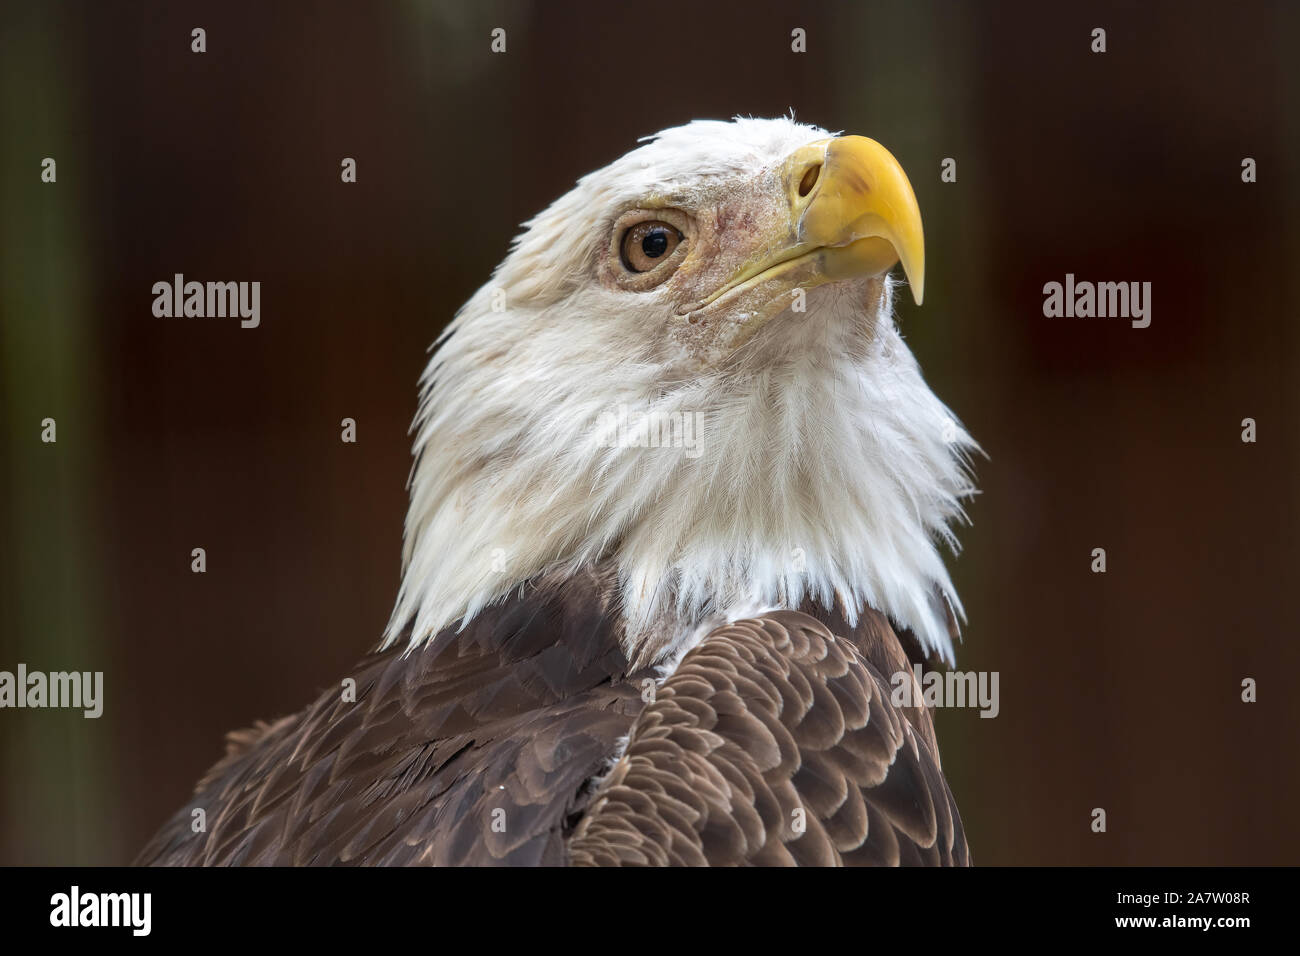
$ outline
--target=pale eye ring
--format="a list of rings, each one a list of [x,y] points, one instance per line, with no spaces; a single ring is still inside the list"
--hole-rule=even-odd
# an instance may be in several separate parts
[[[657,220],[639,222],[627,229],[621,241],[620,253],[623,264],[628,270],[637,273],[647,272],[669,258],[683,239],[682,233],[670,223]]]

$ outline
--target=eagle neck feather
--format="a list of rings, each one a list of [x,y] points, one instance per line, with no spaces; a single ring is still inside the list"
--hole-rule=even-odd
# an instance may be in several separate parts
[[[813,289],[807,315],[781,315],[750,345],[753,372],[738,364],[666,385],[662,368],[645,349],[620,349],[596,327],[587,343],[549,331],[545,314],[528,317],[526,339],[493,313],[486,288],[467,304],[424,376],[405,540],[403,581],[384,646],[406,636],[415,647],[448,625],[463,623],[536,577],[572,574],[595,565],[615,567],[628,659],[642,664],[671,663],[704,627],[770,608],[797,608],[806,602],[840,610],[851,626],[870,607],[914,634],[925,652],[953,661],[955,621],[962,611],[940,553],[940,542],[957,548],[949,524],[964,517],[960,500],[973,492],[966,463],[975,443],[928,388],[892,320],[892,284],[886,278],[882,294],[868,296],[854,284]],[[621,407],[627,415],[693,415],[700,424],[698,455],[680,447],[613,447],[598,424]],[[874,315],[863,316],[863,299],[875,301]]]

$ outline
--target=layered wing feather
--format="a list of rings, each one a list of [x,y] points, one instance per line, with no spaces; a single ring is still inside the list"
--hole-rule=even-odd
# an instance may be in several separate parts
[[[637,684],[613,679],[627,668],[599,582],[594,578],[568,581],[564,587],[535,589],[477,617],[463,632],[446,631],[429,646],[407,654],[394,650],[366,658],[355,670],[356,701],[330,689],[300,713],[231,737],[226,757],[200,781],[193,799],[162,828],[136,862],[159,865],[526,865],[563,863],[563,827],[583,805],[585,782],[602,771],[642,705]],[[206,830],[195,833],[193,809],[204,809]]]
[[[868,612],[855,627],[786,610],[716,629],[689,653],[647,705],[641,699],[649,674],[628,674],[607,581],[594,574],[527,591],[409,654],[396,650],[368,657],[355,669],[356,700],[329,690],[301,713],[230,736],[227,755],[200,781],[192,801],[165,824],[136,862],[161,865],[277,865],[961,864],[969,861],[962,825],[940,768],[928,711],[893,707],[888,676],[909,664],[903,645],[883,617]],[[194,809],[204,810],[205,827],[196,829]]]
[[[869,661],[852,641],[835,637],[825,625],[799,612],[778,612],[717,629],[686,656],[634,723],[626,750],[601,785],[569,844],[570,859],[577,865],[963,865],[969,857],[961,822],[931,742],[890,699],[890,677]]]

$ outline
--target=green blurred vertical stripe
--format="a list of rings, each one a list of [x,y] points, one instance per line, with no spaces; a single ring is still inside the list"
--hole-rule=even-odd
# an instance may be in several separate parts
[[[0,301],[0,414],[3,418],[5,539],[0,567],[0,669],[13,671],[20,661],[37,670],[104,670],[105,715],[92,722],[73,710],[0,710],[0,781],[5,807],[0,842],[0,861],[7,863],[105,863],[119,861],[111,754],[113,700],[124,694],[105,655],[98,550],[96,491],[103,468],[95,345],[95,310],[89,295],[94,264],[87,259],[91,226],[86,181],[96,158],[88,153],[87,115],[81,104],[86,34],[79,17],[60,4],[32,3],[8,9],[0,35]],[[48,416],[57,420],[57,444],[42,444],[40,422]],[[57,162],[57,184],[41,183],[41,161],[48,156]]]

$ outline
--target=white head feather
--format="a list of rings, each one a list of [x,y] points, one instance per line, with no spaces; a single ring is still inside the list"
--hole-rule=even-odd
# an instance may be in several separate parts
[[[627,208],[669,198],[676,207],[705,211],[742,195],[795,149],[829,134],[788,119],[697,122],[668,131],[588,177],[527,225],[489,282],[466,303],[445,333],[422,378],[401,588],[384,643],[388,647],[408,629],[413,647],[450,624],[466,621],[528,580],[601,562],[616,567],[630,652],[668,615],[683,630],[757,606],[796,607],[806,598],[842,607],[851,624],[863,606],[872,606],[914,633],[927,651],[954,660],[944,601],[962,613],[936,542],[955,544],[949,528],[971,487],[965,461],[973,442],[926,385],[892,318],[891,279],[845,281],[808,290],[805,313],[783,312],[724,362],[701,368],[687,362],[665,330],[672,308],[670,283],[637,293],[599,280],[615,220]],[[684,414],[701,425],[697,449],[610,447],[607,423],[622,412],[630,418]],[[671,641],[654,647],[656,663],[681,649]]]

